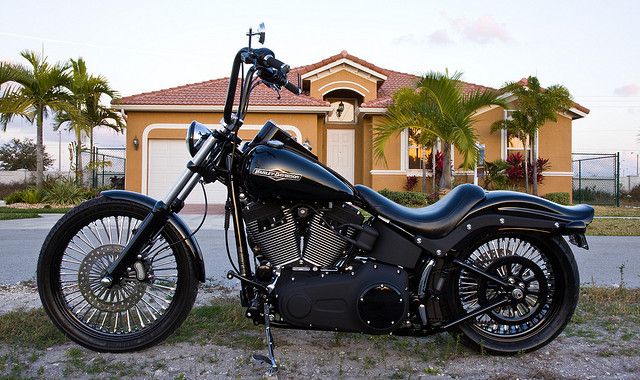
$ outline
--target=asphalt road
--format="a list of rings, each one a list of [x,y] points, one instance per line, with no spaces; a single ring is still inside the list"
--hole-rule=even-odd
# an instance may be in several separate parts
[[[640,287],[640,236],[626,237],[608,237],[592,236],[587,238],[591,249],[588,251],[572,246],[579,269],[582,283],[603,286],[619,285],[621,279],[620,268],[623,264],[623,280],[628,287]],[[49,214],[37,219],[28,219],[8,221],[0,221],[0,284],[10,284],[34,278],[39,251],[48,231],[60,216]],[[208,217],[204,227],[195,235],[203,251],[206,268],[206,276],[216,281],[230,286],[235,284],[224,277],[230,266],[225,253],[223,223],[222,217],[217,215]],[[197,215],[186,215],[187,224],[193,227],[197,226],[201,217]],[[229,237],[233,239],[231,231]]]

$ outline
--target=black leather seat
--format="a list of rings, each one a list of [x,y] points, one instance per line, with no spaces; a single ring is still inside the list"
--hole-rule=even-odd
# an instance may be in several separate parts
[[[364,202],[376,213],[411,231],[419,233],[425,236],[434,238],[443,236],[450,232],[476,204],[484,199],[486,195],[485,191],[479,186],[468,184],[464,184],[456,187],[444,197],[434,204],[421,208],[411,208],[400,205],[390,200],[372,189],[362,185],[356,185],[355,187]]]

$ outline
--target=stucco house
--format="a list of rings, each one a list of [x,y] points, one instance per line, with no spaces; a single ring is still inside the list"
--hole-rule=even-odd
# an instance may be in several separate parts
[[[419,148],[413,145],[407,130],[391,139],[385,150],[386,160],[376,160],[372,154],[373,127],[381,122],[395,92],[402,87],[413,86],[417,80],[417,76],[382,68],[343,51],[317,63],[291,69],[288,79],[303,88],[303,95],[295,96],[283,89],[280,100],[267,86],[260,86],[254,90],[249,109],[240,137],[249,140],[267,120],[272,120],[302,142],[308,143],[320,160],[354,183],[361,183],[378,190],[385,188],[401,191],[408,175],[421,175]],[[189,157],[184,142],[187,125],[194,119],[215,128],[222,117],[222,110],[228,83],[228,77],[125,97],[113,104],[114,108],[123,110],[127,116],[126,145],[126,189],[144,193],[154,197],[162,197],[183,169]],[[589,110],[576,104],[569,111],[559,116],[557,122],[543,127],[539,134],[539,156],[550,159],[551,168],[543,174],[546,178],[540,188],[540,194],[562,191],[571,193],[572,180],[571,141],[573,120],[585,117]],[[493,122],[508,116],[508,111],[498,107],[488,107],[477,112],[475,125],[486,161],[506,158],[512,149],[517,149],[518,142],[505,133],[490,134],[490,127]],[[224,203],[227,191],[219,184],[212,184],[207,191],[211,203]],[[473,173],[456,170],[456,181],[473,181]],[[194,191],[187,202],[202,203],[202,197],[199,191]],[[464,83],[465,92],[488,87]],[[454,153],[454,169],[462,160]]]

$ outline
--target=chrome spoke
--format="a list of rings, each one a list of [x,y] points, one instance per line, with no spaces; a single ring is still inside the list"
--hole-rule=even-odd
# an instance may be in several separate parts
[[[516,336],[528,333],[543,323],[551,307],[548,303],[556,290],[552,266],[545,254],[532,244],[517,237],[504,237],[489,241],[476,248],[465,261],[489,272],[505,281],[511,279],[523,292],[516,301],[476,317],[473,326],[483,334],[494,336]],[[497,297],[510,297],[510,292],[497,285],[462,268],[457,280],[458,300],[464,314],[489,303]]]
[[[100,281],[108,267],[134,235],[134,231],[141,223],[140,219],[122,215],[114,215],[94,220],[76,232],[69,242],[60,260],[59,278],[60,290],[67,308],[87,327],[103,334],[135,334],[151,326],[163,317],[172,303],[176,293],[178,272],[176,254],[162,233],[142,252],[146,252],[141,261],[148,275],[149,281],[137,281],[135,270],[131,272],[119,282],[107,288]]]

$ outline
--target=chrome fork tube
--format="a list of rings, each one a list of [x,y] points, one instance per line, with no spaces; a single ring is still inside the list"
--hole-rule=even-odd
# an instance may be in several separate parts
[[[183,172],[178,180],[165,196],[162,201],[168,206],[172,205],[176,198],[180,197],[181,201],[185,199],[193,189],[201,177],[201,176],[190,169],[189,167],[196,167],[202,164],[207,157],[209,155],[217,140],[214,136],[210,136],[205,142],[201,149],[197,153],[190,162],[188,166]]]

